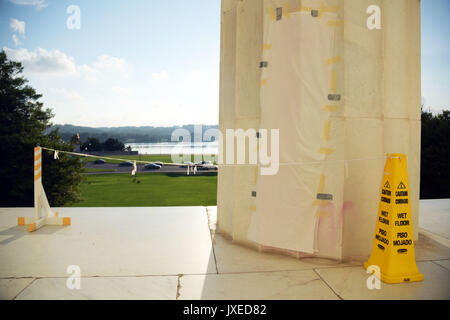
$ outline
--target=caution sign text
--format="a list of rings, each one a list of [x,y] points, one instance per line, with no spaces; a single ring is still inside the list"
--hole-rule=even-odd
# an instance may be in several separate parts
[[[387,158],[384,170],[384,174],[380,192],[378,216],[376,222],[375,234],[372,253],[369,259],[364,265],[366,268],[371,265],[376,265],[380,267],[381,275],[381,280],[388,283],[397,283],[423,280],[423,276],[418,270],[415,262],[413,232],[412,228],[411,211],[409,199],[410,194],[408,186],[408,181],[406,156],[402,154],[389,154]]]

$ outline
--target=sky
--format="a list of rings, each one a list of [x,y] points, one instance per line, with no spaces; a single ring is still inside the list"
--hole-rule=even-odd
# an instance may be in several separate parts
[[[55,114],[52,123],[94,126],[164,126],[184,124],[218,124],[218,114],[220,42],[220,0],[131,0],[123,1],[103,0],[71,1],[59,0],[0,0],[0,45],[10,57],[23,62],[26,76],[34,88],[43,95],[42,100],[47,107],[51,107]],[[73,13],[65,13],[72,3],[80,7],[80,29],[69,29],[66,22]]]
[[[421,67],[422,99],[426,110],[430,110],[435,113],[444,109],[450,111],[450,0],[421,0]]]
[[[43,95],[42,100],[46,106],[52,108],[55,115],[52,123],[94,126],[164,126],[188,124],[218,124],[220,40],[220,0],[68,0],[0,0],[0,47],[6,51],[9,57],[22,62],[25,69],[24,73],[34,88]],[[426,109],[435,112],[450,108],[450,0],[421,0],[422,84],[422,94]],[[76,11],[69,10],[71,5],[77,5],[80,10],[79,29],[74,18]]]

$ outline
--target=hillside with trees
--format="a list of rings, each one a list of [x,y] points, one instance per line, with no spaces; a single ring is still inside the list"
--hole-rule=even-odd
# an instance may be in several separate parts
[[[74,134],[79,133],[81,141],[85,141],[89,138],[95,138],[100,141],[104,141],[110,138],[116,139],[125,143],[147,143],[170,142],[172,133],[175,129],[182,128],[188,130],[193,136],[194,129],[194,125],[173,126],[165,127],[142,126],[140,127],[129,126],[121,127],[98,127],[98,128],[82,126],[77,126],[69,124],[65,124],[63,125],[55,125],[49,128],[48,131],[58,129],[63,140],[66,141],[70,140]],[[218,125],[202,125],[203,132],[211,128],[217,129]]]
[[[85,142],[81,144],[80,149],[80,150],[84,152],[95,151],[123,151],[125,148],[124,144],[117,139],[112,138],[108,138],[105,142],[100,142],[97,138],[93,138],[89,137]]]

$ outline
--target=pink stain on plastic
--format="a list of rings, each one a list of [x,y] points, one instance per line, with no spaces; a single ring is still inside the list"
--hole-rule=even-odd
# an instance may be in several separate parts
[[[319,206],[317,212],[323,213],[318,218],[317,230],[319,255],[336,256],[340,255],[339,251],[340,249],[340,231],[342,227],[344,214],[346,215],[352,212],[353,206],[353,201],[345,201],[342,206],[341,210],[335,216],[335,205],[330,202],[325,205]],[[262,245],[260,245],[260,250],[263,252],[274,252],[299,258],[313,257],[315,255],[313,254],[306,253],[293,250],[285,249]]]
[[[333,203],[329,203],[326,205],[319,207],[318,211],[325,213],[325,214],[318,217],[318,223],[317,227],[318,237],[317,236],[319,253],[328,255],[337,255],[340,249],[341,235],[341,230],[343,223],[343,215],[351,212],[353,207],[353,201],[345,201],[342,206],[341,210],[340,210],[335,214],[336,211]]]

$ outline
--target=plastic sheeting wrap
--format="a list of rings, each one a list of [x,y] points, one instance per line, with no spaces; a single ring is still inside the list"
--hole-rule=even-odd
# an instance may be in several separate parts
[[[271,49],[263,51],[263,61],[268,61],[268,68],[263,68],[262,78],[265,84],[261,87],[261,113],[260,124],[261,128],[273,129],[280,128],[280,168],[276,175],[261,175],[257,185],[257,201],[256,209],[249,232],[249,239],[264,245],[309,253],[314,253],[315,237],[319,215],[333,215],[327,211],[328,201],[317,199],[317,193],[328,194],[333,197],[332,205],[340,208],[342,205],[344,162],[327,164],[328,160],[343,159],[343,127],[340,120],[331,121],[329,112],[324,111],[321,107],[329,104],[328,95],[337,93],[330,92],[329,67],[325,62],[328,58],[336,56],[334,49],[334,30],[327,26],[327,19],[335,20],[337,15],[326,13],[322,19],[314,19],[309,12],[293,12],[289,18],[281,19],[274,24],[269,18],[267,30],[264,36],[264,43],[271,45]],[[340,256],[340,239],[341,225],[336,225],[336,234],[334,238],[338,252],[335,256]],[[321,153],[321,148],[326,148],[330,154]],[[277,199],[277,201],[265,201],[265,199]]]
[[[420,1],[374,1],[381,8],[382,28],[378,30],[369,30],[366,25],[368,4],[358,0],[342,0],[328,1],[222,0],[220,113],[219,126],[222,133],[222,144],[230,143],[224,139],[226,129],[279,129],[279,169],[276,175],[261,175],[260,166],[220,164],[218,190],[218,231],[238,242],[262,249],[288,253],[297,256],[314,255],[339,259],[346,258],[366,258],[370,252],[377,212],[380,186],[386,153],[406,153],[408,162],[413,222],[417,239],[420,151]],[[226,158],[225,147],[221,155]]]

